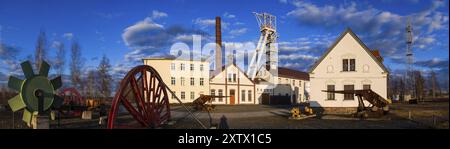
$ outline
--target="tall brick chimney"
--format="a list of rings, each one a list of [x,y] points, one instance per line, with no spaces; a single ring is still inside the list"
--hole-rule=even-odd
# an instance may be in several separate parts
[[[216,23],[215,27],[216,41],[215,59],[215,69],[218,70],[222,70],[222,41],[221,36],[221,19],[218,15],[215,19]]]

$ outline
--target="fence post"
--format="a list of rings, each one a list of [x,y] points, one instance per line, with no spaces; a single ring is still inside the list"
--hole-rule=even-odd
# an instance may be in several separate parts
[[[408,119],[412,120],[412,118],[411,111],[409,109],[408,115]]]
[[[13,111],[12,113],[12,129],[15,129],[15,117],[13,116],[15,116]]]

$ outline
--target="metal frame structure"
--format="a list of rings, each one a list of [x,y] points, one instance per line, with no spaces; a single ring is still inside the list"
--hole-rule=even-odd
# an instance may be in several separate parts
[[[146,65],[139,65],[130,70],[121,82],[113,99],[111,108],[108,117],[107,129],[112,129],[118,127],[115,123],[121,104],[143,128],[155,128],[169,121],[170,117],[169,94],[176,99],[187,112],[205,129],[207,128],[181,101],[169,87],[164,83],[159,74],[153,67]]]
[[[63,115],[72,116],[80,116],[83,111],[87,109],[85,101],[81,95],[75,88],[71,87],[69,88],[64,88],[64,89],[60,91],[58,95],[64,99],[64,100],[63,104],[61,108],[59,108],[59,111],[63,113]]]
[[[406,93],[407,95],[411,95],[411,97],[415,97],[414,86],[414,70],[413,66],[414,60],[412,49],[413,39],[413,30],[411,22],[411,18],[408,17],[406,29],[406,43],[407,47],[406,51],[406,55],[405,55],[407,59],[406,65],[405,79],[406,89]]]
[[[276,17],[270,14],[266,13],[256,13],[254,12],[259,26],[261,34],[256,48],[248,68],[247,73],[251,80],[254,80],[258,71],[260,70],[261,62],[263,54],[266,54],[266,70],[277,69],[277,56],[278,50],[277,46],[273,46],[273,43],[276,43],[276,40],[278,37],[276,29]]]
[[[19,92],[20,93],[9,100],[8,99],[8,103],[11,108],[13,112],[23,109],[24,110],[22,120],[30,126],[33,117],[37,117],[39,115],[47,115],[50,108],[59,108],[63,101],[62,98],[55,94],[55,91],[62,86],[61,76],[56,77],[52,79],[48,79],[48,74],[50,69],[50,65],[46,61],[42,61],[39,69],[39,73],[37,74],[34,73],[31,63],[29,61],[21,62],[21,67],[25,77],[25,79],[23,80],[13,76],[9,76],[8,87]]]
[[[351,94],[358,97],[358,112],[361,112],[366,110],[367,108],[365,105],[363,101],[363,99],[369,102],[372,106],[368,108],[370,108],[374,106],[381,108],[386,112],[390,109],[388,108],[389,102],[378,94],[370,89],[367,89],[363,90],[347,90],[331,91],[323,90],[323,92],[335,93],[344,94]]]

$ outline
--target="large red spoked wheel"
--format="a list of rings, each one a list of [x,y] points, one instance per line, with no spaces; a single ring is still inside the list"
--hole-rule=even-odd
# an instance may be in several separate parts
[[[62,111],[64,115],[75,116],[80,116],[82,111],[83,110],[74,110],[71,108],[70,107],[80,106],[84,106],[85,102],[80,93],[74,88],[66,88],[62,90],[61,90],[58,95],[64,98],[63,106],[68,107],[70,108]]]
[[[117,124],[117,118],[120,107],[123,106],[142,127],[146,128],[159,126],[170,119],[170,113],[168,95],[166,87],[157,71],[151,67],[146,65],[142,65],[134,68],[123,78],[114,97],[108,117],[108,128],[111,129],[117,127],[122,124]]]

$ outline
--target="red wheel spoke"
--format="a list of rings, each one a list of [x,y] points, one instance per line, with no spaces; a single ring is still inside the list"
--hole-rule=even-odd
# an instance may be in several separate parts
[[[135,120],[139,122],[143,127],[155,126],[156,127],[167,121],[170,117],[170,112],[169,108],[168,95],[166,89],[166,87],[158,73],[152,67],[148,66],[141,65],[134,68],[125,76],[122,80],[114,98],[111,110],[108,116],[108,128],[114,128],[114,123],[116,115],[119,109],[121,103],[125,108],[132,116]],[[136,103],[136,107],[132,105],[131,101],[129,101],[134,99]],[[130,92],[134,92],[131,95]],[[132,96],[133,94],[134,98]]]
[[[139,90],[138,84],[135,78],[133,77],[131,77],[130,85],[132,88],[133,92],[135,96],[135,101],[137,105],[139,112],[139,113],[144,114],[144,119],[147,119],[148,117],[146,110],[144,106],[145,102],[144,104],[144,99],[140,93],[141,93],[140,88]]]
[[[124,106],[130,113],[135,119],[143,125],[147,127],[148,127],[148,125],[145,121],[145,120],[141,114],[137,111],[136,110],[128,100],[122,97],[121,100],[121,102]]]

